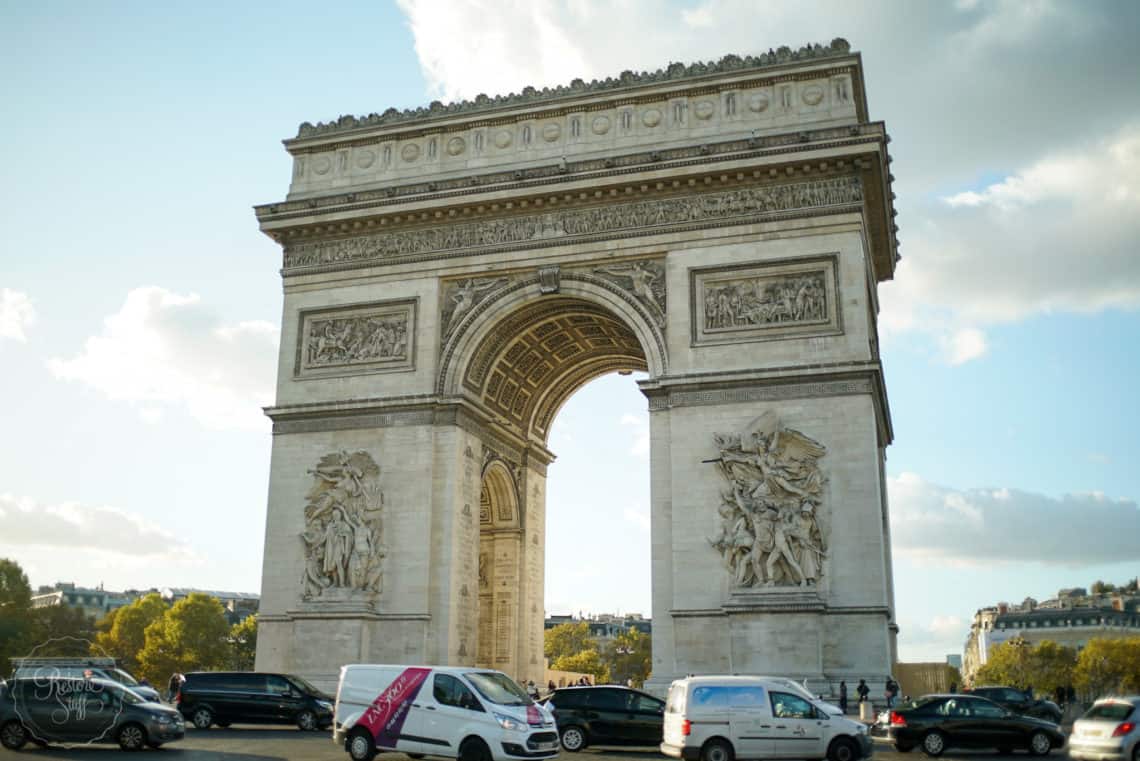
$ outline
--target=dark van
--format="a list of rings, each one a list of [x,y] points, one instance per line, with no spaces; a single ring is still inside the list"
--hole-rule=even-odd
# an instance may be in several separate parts
[[[223,728],[235,723],[268,724],[295,724],[304,731],[326,729],[331,725],[333,713],[333,698],[299,677],[290,675],[244,672],[194,672],[187,675],[174,702],[180,713],[198,729],[206,729],[215,724]]]

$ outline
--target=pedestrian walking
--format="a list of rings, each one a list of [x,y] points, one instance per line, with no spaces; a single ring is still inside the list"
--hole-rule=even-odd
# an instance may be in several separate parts
[[[847,686],[845,681],[841,681],[839,685],[839,706],[843,714],[847,714],[848,696]]]
[[[886,705],[888,709],[892,709],[894,707],[894,703],[899,691],[899,684],[893,680],[893,678],[888,676],[885,685],[885,691]]]

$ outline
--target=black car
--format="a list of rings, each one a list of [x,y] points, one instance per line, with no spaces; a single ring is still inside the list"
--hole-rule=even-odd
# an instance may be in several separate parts
[[[1052,749],[1064,746],[1065,738],[1056,724],[1039,719],[1018,715],[989,700],[972,695],[956,694],[926,695],[889,712],[888,735],[897,751],[906,752],[919,745],[928,756],[940,756],[947,748],[995,748],[1003,754],[1017,749],[1027,749],[1032,755],[1047,755]]]
[[[591,745],[658,746],[662,740],[663,730],[664,701],[642,692],[621,686],[586,686],[557,689],[549,698],[548,705],[552,708],[563,749],[575,753]]]
[[[968,693],[988,699],[1018,714],[1044,719],[1057,724],[1061,723],[1063,712],[1057,704],[1049,700],[1035,698],[1028,692],[1011,687],[999,686],[985,686],[972,688]]]
[[[110,680],[91,678],[16,678],[0,684],[0,744],[10,750],[18,750],[30,741],[39,745],[51,743],[117,743],[125,750],[138,750],[145,746],[156,748],[165,743],[181,739],[186,731],[182,717],[168,706],[148,701],[130,689]]]
[[[207,729],[212,725],[227,727],[234,723],[275,724],[296,724],[302,731],[324,729],[331,725],[333,714],[332,698],[303,679],[290,675],[244,672],[193,672],[186,675],[174,702],[180,713],[200,729]]]

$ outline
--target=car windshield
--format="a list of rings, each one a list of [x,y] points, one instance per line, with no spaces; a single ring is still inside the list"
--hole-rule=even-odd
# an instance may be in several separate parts
[[[119,669],[107,669],[106,673],[109,678],[119,683],[133,688],[139,684],[131,675],[126,672]]]
[[[506,675],[496,672],[467,672],[465,676],[485,699],[493,703],[506,706],[520,706],[530,704],[532,701],[525,691]]]
[[[1115,721],[1122,721],[1127,718],[1132,713],[1134,706],[1130,703],[1113,701],[1113,702],[1098,703],[1093,706],[1083,715],[1082,719],[1097,719]]]
[[[302,691],[315,696],[325,696],[324,691],[319,689],[304,679],[291,674],[286,677],[297,686],[301,688]]]

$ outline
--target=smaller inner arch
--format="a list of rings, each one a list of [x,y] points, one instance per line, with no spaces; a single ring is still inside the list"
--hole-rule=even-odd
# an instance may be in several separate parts
[[[573,392],[592,379],[611,372],[647,371],[646,355],[632,329],[611,311],[585,300],[572,298],[548,298],[523,307],[505,319],[490,332],[477,348],[464,377],[464,387],[478,395],[489,410],[516,425],[523,432],[546,442],[552,418]]]

